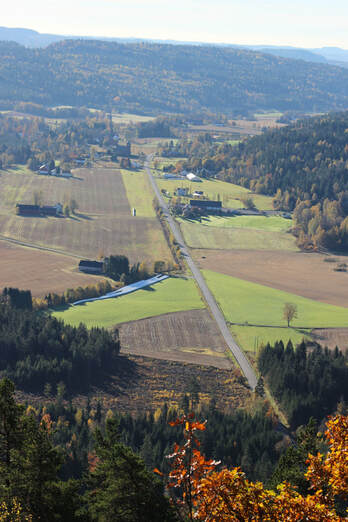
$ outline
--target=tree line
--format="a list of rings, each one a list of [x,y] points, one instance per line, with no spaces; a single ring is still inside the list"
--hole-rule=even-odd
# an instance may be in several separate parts
[[[7,302],[1,302],[0,307],[0,374],[11,379],[21,388],[33,392],[42,392],[47,383],[55,387],[62,381],[69,391],[87,390],[91,385],[100,383],[113,371],[117,372],[122,366],[122,361],[118,356],[120,349],[117,330],[111,333],[103,329],[95,328],[88,330],[82,323],[78,328],[69,326],[49,315],[14,307]]]
[[[347,352],[345,356],[337,347],[333,350],[323,348],[318,344],[311,344],[304,341],[294,348],[290,340],[285,347],[281,340],[272,347],[269,343],[261,349],[258,359],[259,370],[286,414],[290,423],[294,427],[307,423],[311,416],[320,421],[324,416],[333,412],[337,404],[341,399],[348,401],[348,363]]]

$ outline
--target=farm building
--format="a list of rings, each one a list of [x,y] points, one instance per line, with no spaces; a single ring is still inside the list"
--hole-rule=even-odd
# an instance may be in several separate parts
[[[221,201],[198,200],[197,200],[190,200],[190,206],[193,207],[198,208],[202,210],[217,211],[221,211],[222,207],[222,205]]]
[[[202,197],[204,193],[202,192],[204,191],[198,191],[196,190],[193,194],[194,197]]]
[[[57,216],[62,215],[62,206],[59,202],[55,205],[51,206],[47,205],[41,206],[37,205],[19,204],[16,205],[16,212],[18,215],[25,216],[37,217],[42,216]]]
[[[188,173],[186,176],[187,179],[192,182],[200,182],[202,181],[199,177],[192,173]]]
[[[104,263],[102,262],[85,260],[81,260],[79,263],[79,271],[88,273],[99,274],[103,273]]]
[[[18,215],[25,216],[40,216],[41,214],[40,207],[39,205],[21,204],[17,204],[16,207],[16,212]]]

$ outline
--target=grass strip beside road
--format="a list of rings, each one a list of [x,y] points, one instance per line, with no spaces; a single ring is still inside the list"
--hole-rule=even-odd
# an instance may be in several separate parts
[[[148,180],[148,178],[145,172],[141,170],[138,171],[134,170],[126,170],[122,169],[121,171],[126,193],[130,207],[136,209],[136,215],[140,217],[155,217],[155,212],[153,208],[152,203],[154,196]]]
[[[53,315],[71,325],[77,326],[81,323],[86,324],[88,328],[95,327],[103,327],[107,328],[117,324],[169,313],[194,309],[201,309],[206,307],[200,297],[198,290],[193,279],[171,278],[147,288],[119,298],[88,303],[84,305],[71,306],[63,310],[54,310]]]

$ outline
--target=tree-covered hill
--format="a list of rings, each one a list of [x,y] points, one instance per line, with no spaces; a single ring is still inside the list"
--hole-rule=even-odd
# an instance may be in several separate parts
[[[85,105],[99,107],[109,106],[116,97],[116,107],[123,110],[155,112],[190,112],[207,110],[215,112],[238,113],[260,109],[319,111],[348,108],[347,82],[348,70],[324,64],[292,60],[243,49],[184,45],[180,46],[144,43],[126,44],[111,42],[76,40],[65,40],[51,45],[43,49],[29,49],[14,43],[0,42],[0,104],[5,108],[15,101],[29,101],[47,105]]]

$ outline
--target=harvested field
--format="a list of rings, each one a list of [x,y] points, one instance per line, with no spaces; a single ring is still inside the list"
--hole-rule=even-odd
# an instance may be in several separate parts
[[[224,353],[227,348],[215,322],[206,310],[194,310],[185,312],[179,312],[126,323],[119,325],[122,352],[153,357],[163,359],[212,366],[227,369],[232,367],[231,359],[226,358]]]
[[[183,396],[188,390],[193,380],[200,385],[199,399],[203,404],[214,398],[218,409],[227,412],[231,412],[240,407],[247,407],[252,398],[250,391],[243,383],[243,378],[238,369],[228,370],[223,370],[210,367],[129,355],[124,356],[127,370],[120,375],[112,377],[107,385],[102,388],[92,390],[88,396],[92,407],[99,398],[106,410],[110,409],[134,415],[150,411],[154,412],[165,403],[169,406],[178,406]],[[27,401],[34,406],[36,402],[47,402],[47,397],[30,395],[17,392],[17,398],[22,402]],[[81,395],[73,398],[73,403],[86,406],[87,396]]]
[[[322,345],[327,347],[333,350],[337,345],[341,351],[345,352],[348,348],[348,328],[338,328],[334,329],[315,329],[311,332],[313,339]]]
[[[200,250],[192,252],[200,267],[264,285],[322,302],[339,306],[348,307],[348,272],[338,272],[333,270],[338,264],[346,262],[347,258],[340,256],[331,257],[335,262],[325,262],[330,256],[314,253],[267,251],[254,251],[236,250],[232,251],[210,250]]]
[[[186,220],[180,220],[180,226],[186,242],[190,248],[206,249],[231,250],[239,249],[250,250],[256,249],[259,250],[270,250],[297,251],[298,249],[296,245],[294,236],[287,232],[283,232],[250,228],[242,228],[222,227],[206,225]]]
[[[94,284],[102,279],[99,277],[80,273],[77,269],[78,259],[69,256],[61,255],[15,245],[4,241],[0,241],[0,289],[7,287],[16,287],[22,289],[30,289],[33,296],[38,297],[43,296],[49,292],[61,293],[68,288]]]
[[[101,168],[75,170],[75,178],[67,179],[29,174],[2,173],[0,179],[0,189],[2,196],[0,204],[0,234],[31,243],[55,248],[85,257],[94,258],[100,253],[107,255],[111,253],[124,254],[128,256],[131,262],[140,261],[152,262],[159,259],[171,260],[171,255],[157,219],[154,215],[147,217],[133,217],[125,188],[122,174],[118,170]],[[48,204],[65,201],[66,197],[75,199],[78,205],[77,215],[69,218],[43,217],[24,217],[15,215],[15,204],[20,201],[24,203],[33,203],[33,193],[41,191],[43,201]],[[132,183],[132,189],[141,192],[143,198],[152,201],[153,195],[149,186],[146,187],[142,180],[137,189],[136,183]]]

